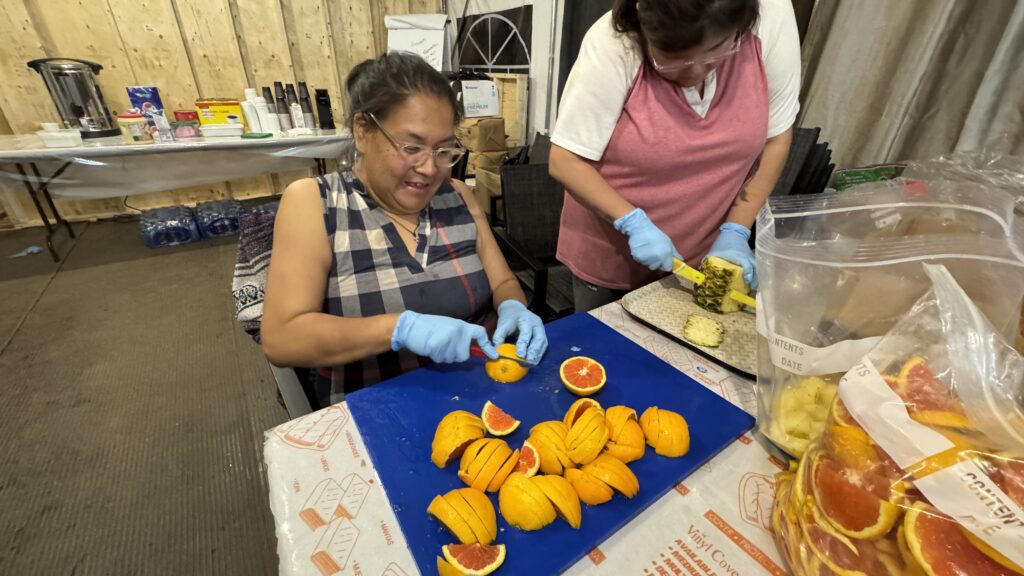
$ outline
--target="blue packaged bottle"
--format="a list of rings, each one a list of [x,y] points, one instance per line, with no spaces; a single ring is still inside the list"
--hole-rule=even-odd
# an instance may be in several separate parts
[[[236,200],[219,200],[198,204],[195,209],[196,219],[201,234],[205,238],[236,234],[239,229],[239,220],[244,211],[243,206]]]
[[[194,214],[190,208],[183,206],[172,206],[144,211],[140,217],[140,231],[147,247],[154,248],[183,244],[198,241],[201,237]]]

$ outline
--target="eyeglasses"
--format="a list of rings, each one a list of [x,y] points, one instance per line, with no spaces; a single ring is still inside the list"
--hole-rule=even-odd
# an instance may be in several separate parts
[[[676,72],[680,70],[698,65],[707,66],[718,64],[739,52],[742,44],[741,39],[737,39],[731,46],[729,50],[719,54],[699,58],[683,60],[675,60],[670,62],[662,63],[657,62],[654,56],[652,47],[648,41],[648,52],[652,65],[658,72],[665,73]]]
[[[441,147],[432,149],[426,146],[410,143],[400,143],[385,129],[371,112],[368,116],[381,131],[389,141],[410,165],[417,166],[423,163],[428,157],[432,157],[435,165],[441,168],[450,168],[460,161],[466,150],[460,146],[450,147]]]

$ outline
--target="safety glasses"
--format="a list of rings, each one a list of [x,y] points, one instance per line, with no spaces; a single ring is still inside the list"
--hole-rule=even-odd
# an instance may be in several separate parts
[[[710,55],[707,55],[697,58],[682,60],[672,60],[660,62],[655,58],[653,50],[648,41],[648,53],[652,66],[660,73],[671,73],[697,66],[706,67],[719,64],[725,60],[739,52],[742,44],[741,39],[737,39],[727,50]]]
[[[450,168],[460,161],[466,150],[459,145],[452,147],[441,147],[432,149],[423,145],[411,143],[403,143],[398,141],[385,129],[371,112],[368,116],[407,162],[413,166],[418,166],[430,156],[439,168]]]

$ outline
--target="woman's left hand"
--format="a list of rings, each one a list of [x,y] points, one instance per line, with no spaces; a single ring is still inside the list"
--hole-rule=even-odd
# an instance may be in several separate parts
[[[748,243],[751,233],[750,229],[738,223],[727,222],[720,227],[718,235],[707,255],[721,258],[742,267],[744,271],[744,280],[752,289],[756,289],[758,285],[754,255]]]
[[[546,350],[548,343],[543,323],[537,315],[531,312],[518,300],[510,299],[501,303],[498,307],[498,323],[492,339],[494,346],[504,343],[506,338],[513,333],[518,332],[518,338],[516,342],[516,354],[531,364],[538,363]]]

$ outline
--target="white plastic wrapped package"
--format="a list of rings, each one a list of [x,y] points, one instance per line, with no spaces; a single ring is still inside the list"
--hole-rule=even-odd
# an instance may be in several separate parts
[[[1024,259],[1022,223],[1015,220],[1011,195],[985,186],[957,183],[896,180],[862,185],[843,192],[819,195],[772,198],[759,217],[756,254],[760,285],[757,320],[759,337],[757,386],[760,428],[772,441],[794,456],[799,456],[823,428],[840,376],[862,357],[930,287],[922,264],[944,264],[1001,334],[1010,338],[1017,333],[1024,288]]]
[[[934,288],[919,300],[875,347],[842,378],[825,432],[810,447],[794,470],[777,474],[772,523],[778,546],[797,576],[820,576],[825,574],[971,576],[1024,574],[1024,360],[1001,336],[944,267],[924,265]]]
[[[228,181],[265,174],[307,169],[314,165],[314,159],[333,159],[343,155],[350,146],[351,138],[346,132],[318,131],[314,135],[250,139],[237,137],[201,138],[143,145],[126,145],[119,137],[87,141],[83,145],[65,148],[45,148],[35,135],[1,137],[0,150],[0,182],[14,183],[20,188],[24,179],[18,168],[25,170],[36,186],[46,183],[50,194],[57,199],[79,200],[118,197],[162,191],[182,187]],[[37,180],[25,166],[32,163],[39,168],[41,180]]]

